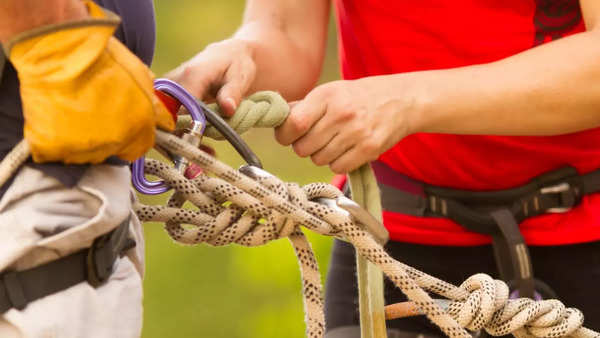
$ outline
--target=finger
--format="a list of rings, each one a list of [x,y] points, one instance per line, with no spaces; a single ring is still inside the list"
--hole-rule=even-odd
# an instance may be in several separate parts
[[[328,144],[321,149],[315,153],[311,155],[311,159],[313,163],[319,166],[328,165],[338,158],[343,154],[349,150],[354,144],[343,137],[338,133]]]
[[[215,94],[221,86],[220,84],[223,78],[223,72],[217,70],[221,67],[212,64],[209,68],[210,63],[204,60],[199,60],[195,58],[184,63],[172,71],[168,72],[165,76],[169,79],[178,83],[191,93],[195,97],[206,101],[212,97],[213,99]]]
[[[202,99],[205,95],[209,88],[210,82],[207,78],[204,77],[205,75],[198,71],[198,68],[194,66],[189,66],[184,64],[175,69],[164,76],[173,81],[178,83],[182,86],[193,95],[198,98]]]
[[[307,133],[312,127],[326,112],[326,104],[324,100],[317,100],[311,99],[309,94],[306,99],[294,105],[290,112],[289,116],[283,124],[275,129],[275,136],[277,141],[282,145],[287,146],[293,143]]]
[[[184,64],[182,64],[177,67],[169,71],[162,76],[164,78],[166,78],[170,80],[175,81],[179,78],[181,77],[181,73],[183,72],[183,68]]]
[[[306,157],[314,154],[331,142],[334,137],[339,133],[339,126],[333,124],[332,118],[329,115],[325,114],[310,129],[306,134],[293,143],[293,148],[297,155],[301,157]]]
[[[359,146],[355,145],[345,152],[340,156],[329,164],[330,168],[334,173],[339,174],[346,174],[358,168],[363,164],[368,162],[372,160],[372,159],[364,154],[364,150]]]
[[[246,61],[232,64],[225,74],[223,81],[224,85],[219,90],[217,96],[217,100],[222,112],[226,116],[231,116],[234,114],[237,107],[249,89],[254,79],[255,69],[254,63]]]

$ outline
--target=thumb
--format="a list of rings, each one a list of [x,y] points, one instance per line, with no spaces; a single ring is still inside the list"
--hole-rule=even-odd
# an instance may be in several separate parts
[[[239,62],[231,65],[224,76],[224,84],[219,91],[216,98],[219,105],[222,111],[225,116],[232,116],[239,105],[242,99],[246,94],[255,78],[255,67],[253,63],[249,62]]]
[[[213,72],[207,72],[203,70],[212,68],[202,66],[204,64],[196,65],[191,65],[188,61],[175,69],[165,74],[164,77],[179,84],[197,98],[205,100],[208,95],[209,89],[212,83],[216,82],[217,75]]]
[[[236,110],[240,103],[242,95],[237,85],[233,83],[229,83],[222,87],[217,96],[217,102],[220,108],[221,108],[221,112],[224,116],[229,117],[234,115]]]

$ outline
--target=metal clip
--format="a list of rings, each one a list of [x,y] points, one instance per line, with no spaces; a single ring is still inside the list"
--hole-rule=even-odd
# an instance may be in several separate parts
[[[275,176],[265,170],[256,166],[252,165],[242,165],[238,170],[242,173],[249,177],[253,179],[274,177],[272,176]]]
[[[200,146],[205,125],[200,121],[193,120],[192,127],[181,136],[182,139],[196,148]],[[176,170],[183,174],[189,165],[189,161],[185,158],[180,156],[174,156],[173,160]]]
[[[569,183],[565,182],[552,186],[541,188],[540,191],[541,194],[561,194],[569,191],[571,187]],[[549,208],[545,210],[546,212],[551,213],[564,213],[569,211],[572,209],[572,205],[567,207],[563,207]]]
[[[353,218],[366,227],[366,230],[381,244],[385,244],[389,239],[389,233],[385,227],[373,216],[366,210],[359,205],[353,200],[342,195],[338,197],[336,201],[337,205],[347,211],[351,214]]]
[[[342,195],[336,199],[322,198],[317,199],[316,202],[323,204],[344,214],[351,217],[359,223],[363,225],[368,232],[375,238],[378,243],[385,244],[389,239],[389,234],[386,228],[373,216],[354,201],[353,200]]]

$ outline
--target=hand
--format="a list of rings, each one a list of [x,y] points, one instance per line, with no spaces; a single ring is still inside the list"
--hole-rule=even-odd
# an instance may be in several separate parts
[[[225,116],[233,115],[242,98],[246,96],[256,76],[256,65],[253,59],[252,49],[247,41],[236,39],[230,39],[210,45],[194,57],[166,75],[169,78],[181,84],[196,97],[208,102],[216,100]]]
[[[0,43],[6,44],[14,37],[19,34],[38,27],[69,21],[82,19],[88,16],[86,6],[83,1],[77,0],[48,0],[44,1],[32,0],[5,0],[0,2]]]
[[[135,160],[153,146],[156,126],[169,130],[174,129],[174,121],[166,109],[153,94],[152,73],[138,58],[112,36],[120,19],[110,12],[106,12],[90,1],[85,1],[90,17],[84,20],[48,26],[42,34],[38,31],[24,32],[4,47],[19,76],[24,118],[24,136],[30,146],[33,159],[37,162],[100,163],[110,156],[116,156],[129,161]]]
[[[383,77],[372,77],[351,81],[336,81],[319,86],[310,92],[304,100],[291,104],[292,108],[289,116],[282,126],[276,129],[275,135],[278,142],[284,145],[292,145],[295,152],[302,157],[310,156],[315,165],[327,165],[336,173],[346,173],[355,169],[363,164],[374,160],[404,137],[410,133],[409,99],[396,94],[402,89],[394,86]]]

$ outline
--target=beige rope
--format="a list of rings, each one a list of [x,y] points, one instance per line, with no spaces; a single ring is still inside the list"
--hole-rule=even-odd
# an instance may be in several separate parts
[[[600,337],[599,333],[583,327],[583,316],[579,310],[566,307],[557,300],[508,299],[508,287],[503,282],[482,274],[474,275],[458,287],[421,272],[390,257],[371,235],[347,215],[314,201],[319,198],[337,198],[342,192],[329,184],[317,183],[301,187],[295,184],[285,183],[273,176],[252,179],[173,135],[157,131],[156,139],[157,145],[173,154],[184,157],[203,168],[204,172],[191,181],[159,161],[146,160],[147,173],[162,177],[175,191],[166,206],[134,205],[141,220],[164,222],[167,232],[175,241],[186,244],[207,243],[211,245],[226,245],[232,243],[249,246],[260,245],[279,238],[288,237],[293,244],[301,267],[308,338],[323,337],[325,327],[318,267],[313,253],[300,228],[302,226],[319,233],[347,240],[355,246],[357,253],[379,267],[390,280],[433,322],[449,337],[471,337],[465,328],[473,331],[483,329],[493,335],[513,334],[517,337]],[[0,178],[9,178],[28,153],[28,147],[23,141],[0,164]],[[450,300],[446,310],[426,292],[434,293]],[[197,210],[180,208],[187,200],[196,206]]]
[[[254,94],[243,100],[237,108],[235,113],[232,117],[224,119],[237,133],[242,134],[251,129],[256,128],[272,128],[281,125],[285,120],[289,112],[289,105],[278,93],[270,91],[262,91]],[[222,140],[224,139],[220,132],[210,125],[205,130],[204,135],[217,140]],[[181,115],[177,122],[177,129],[184,129],[192,124],[190,115]],[[220,108],[216,104],[212,104],[208,107],[216,112],[220,112]]]
[[[321,304],[321,291],[316,262],[300,230],[301,225],[319,233],[345,239],[355,246],[358,253],[380,268],[407,296],[426,315],[450,337],[470,337],[469,333],[463,329],[476,330],[484,329],[492,335],[514,334],[518,337],[555,337],[562,336],[585,337],[600,337],[596,332],[582,328],[583,316],[577,309],[567,308],[556,300],[535,301],[527,299],[509,300],[507,284],[483,274],[474,275],[459,287],[454,286],[399,262],[390,257],[370,234],[346,215],[312,200],[320,198],[336,198],[342,193],[334,187],[320,183],[300,187],[294,184],[284,183],[272,176],[254,180],[173,136],[162,132],[157,132],[157,144],[173,153],[185,157],[203,168],[205,173],[192,180],[187,180],[174,170],[159,162],[148,160],[148,173],[163,178],[176,190],[167,207],[137,205],[140,219],[166,222],[169,234],[177,241],[187,244],[206,243],[217,245],[236,243],[249,246],[262,244],[281,237],[289,237],[296,249],[303,276],[308,337],[322,337],[324,325]],[[426,290],[451,300],[446,312],[428,294]],[[199,208],[197,212],[178,208],[187,199]],[[182,227],[181,223],[192,224],[194,228]]]

